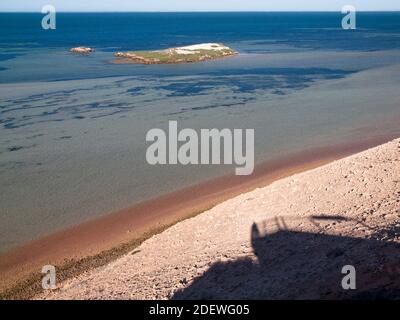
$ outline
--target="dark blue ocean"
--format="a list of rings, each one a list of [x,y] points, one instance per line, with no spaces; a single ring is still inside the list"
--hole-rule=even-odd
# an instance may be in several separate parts
[[[41,26],[42,14],[30,13],[0,13],[0,61],[9,60],[36,50],[45,50],[49,52],[55,52],[79,45],[94,47],[101,52],[110,53],[102,55],[101,59],[111,58],[114,51],[159,49],[205,42],[221,42],[233,46],[242,53],[288,52],[309,50],[368,51],[398,49],[400,45],[398,35],[400,28],[400,13],[396,12],[386,13],[357,13],[357,30],[345,32],[341,29],[342,13],[58,13],[56,17],[57,30],[43,30]],[[13,70],[8,64],[0,63],[0,70],[7,71],[0,73],[0,82],[4,83],[22,80],[72,79],[96,75],[103,76],[127,75],[141,73],[153,73],[152,67],[145,70],[132,67],[114,67],[101,65],[100,69],[94,62],[86,66],[81,64],[79,74],[62,55],[59,61],[53,61],[50,65],[40,62],[40,72],[36,73],[30,69],[28,74],[20,70]],[[184,70],[173,70],[180,74]]]
[[[393,41],[392,34],[400,30],[400,12],[377,13],[357,13],[358,30],[354,32],[341,32],[342,13],[57,13],[57,30],[46,32],[41,28],[41,20],[44,15],[32,13],[0,13],[0,45],[5,46],[25,47],[28,43],[32,48],[49,47],[60,48],[74,46],[77,42],[105,50],[105,51],[137,49],[156,49],[205,42],[222,42],[226,43],[261,39],[279,44],[295,45],[301,48],[346,50],[377,50],[398,48],[399,42]]]
[[[151,166],[146,161],[146,132],[153,128],[167,128],[168,120],[177,120],[179,128],[249,128],[255,130],[255,163],[289,158],[294,153],[321,147],[400,136],[400,103],[399,94],[400,72],[400,12],[366,13],[357,13],[357,30],[345,30],[341,28],[342,13],[57,13],[55,30],[43,30],[41,26],[42,14],[26,13],[0,13],[0,252],[39,236],[180,188],[234,172],[234,166],[215,165],[189,166]],[[208,42],[220,42],[240,52],[237,56],[194,64],[168,65],[118,65],[111,62],[116,51],[160,49]],[[97,51],[87,56],[73,55],[68,49],[77,46],[93,46]]]

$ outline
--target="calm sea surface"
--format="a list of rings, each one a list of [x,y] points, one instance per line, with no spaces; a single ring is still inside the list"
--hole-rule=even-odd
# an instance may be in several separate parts
[[[33,238],[189,185],[234,172],[234,166],[149,166],[145,159],[146,148],[145,135],[150,128],[166,128],[169,120],[177,120],[179,128],[255,128],[255,154],[257,163],[286,156],[291,153],[316,147],[399,133],[400,105],[399,93],[400,71],[400,13],[357,13],[357,30],[341,30],[341,13],[58,13],[56,30],[42,30],[41,25],[42,14],[14,13],[0,13],[0,252]],[[115,51],[159,49],[203,42],[221,42],[239,51],[238,56],[216,61],[182,65],[116,65],[111,63]],[[79,45],[95,47],[96,52],[88,56],[72,55],[67,50]]]

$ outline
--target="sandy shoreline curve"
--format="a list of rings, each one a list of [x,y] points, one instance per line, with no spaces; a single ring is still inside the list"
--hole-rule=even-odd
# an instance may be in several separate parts
[[[137,249],[106,265],[89,271],[59,284],[56,290],[47,290],[33,298],[38,299],[240,299],[398,299],[400,291],[400,212],[400,138],[305,172],[298,173],[230,199],[194,217],[177,224],[143,242]],[[352,289],[348,290],[350,266],[352,270]]]
[[[381,144],[395,138],[390,136],[382,136],[371,139],[309,150],[294,154],[284,159],[277,159],[257,166],[253,175],[249,176],[225,176],[141,203],[134,206],[43,237],[16,248],[0,256],[0,272],[1,276],[0,289],[6,297],[30,297],[38,287],[41,267],[46,264],[53,264],[66,270],[64,277],[66,279],[98,266],[105,264],[128,252],[152,235],[160,232],[177,222],[207,210],[219,203],[259,187],[263,187],[277,180],[301,172],[312,169],[344,157]]]

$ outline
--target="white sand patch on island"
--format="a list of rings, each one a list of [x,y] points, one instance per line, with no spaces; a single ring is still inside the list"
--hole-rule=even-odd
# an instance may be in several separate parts
[[[87,272],[75,278],[59,284],[59,289],[36,296],[37,299],[176,299],[199,298],[207,299],[288,298],[301,298],[392,297],[399,292],[400,226],[400,138],[388,143],[315,169],[277,181],[266,187],[257,189],[229,200],[193,218],[184,221],[149,239],[132,252],[107,265]],[[357,273],[357,290],[344,291],[341,284],[343,276],[341,270],[344,265],[353,265]]]
[[[221,44],[215,43],[202,43],[204,44],[188,45],[190,46],[178,47],[170,50],[174,50],[177,54],[187,54],[200,53],[200,50],[210,50],[219,51],[226,50],[230,50],[230,48]]]

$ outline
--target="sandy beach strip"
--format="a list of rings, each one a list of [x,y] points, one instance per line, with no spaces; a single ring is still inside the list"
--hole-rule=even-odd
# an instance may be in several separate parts
[[[254,175],[245,177],[235,176],[223,177],[145,202],[115,213],[110,214],[38,239],[26,244],[0,256],[0,269],[1,279],[0,286],[5,297],[27,297],[40,288],[40,270],[43,265],[50,264],[57,266],[60,271],[60,278],[64,279],[105,264],[132,250],[147,238],[161,231],[177,222],[206,210],[221,202],[259,187],[265,186],[279,179],[317,167],[387,141],[392,138],[385,136],[363,141],[309,150],[281,159],[265,163],[257,167]]]
[[[323,166],[278,180],[269,185],[230,199],[201,214],[177,224],[144,242],[132,252],[106,265],[59,284],[59,289],[38,295],[37,299],[213,299],[290,298],[369,298],[380,297],[399,298],[400,286],[400,272],[398,264],[400,260],[400,138]],[[357,273],[357,289],[346,291],[341,287],[342,269],[346,265],[353,265]]]

